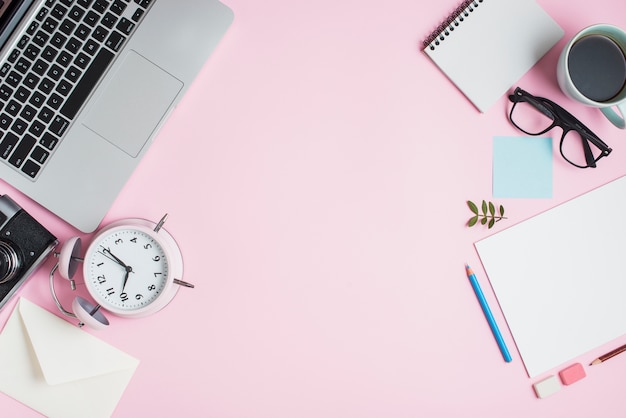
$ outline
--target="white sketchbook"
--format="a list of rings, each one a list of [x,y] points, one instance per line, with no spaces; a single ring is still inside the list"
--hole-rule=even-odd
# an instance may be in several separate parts
[[[563,364],[626,333],[626,180],[625,176],[478,242],[475,245],[528,373],[531,378]]]
[[[509,89],[542,57],[562,38],[564,31],[534,0],[466,0],[424,41],[423,50],[480,111],[484,112]]]

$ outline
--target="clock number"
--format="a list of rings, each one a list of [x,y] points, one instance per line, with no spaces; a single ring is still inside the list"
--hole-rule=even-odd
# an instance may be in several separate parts
[[[128,297],[127,293],[123,292],[121,293],[120,294],[120,299],[124,302],[126,302],[128,299]]]
[[[131,239],[130,242],[137,243],[137,238],[135,237]]]
[[[157,255],[153,257],[152,260],[156,262],[160,261],[161,257],[160,259],[160,256]]]
[[[144,245],[144,249],[148,249],[152,248],[152,245],[149,243],[148,243]]]
[[[155,277],[156,278],[157,278],[164,273],[160,272],[156,272],[154,273],[153,273]]]
[[[114,294],[115,292],[113,288],[108,288],[107,291],[107,293],[109,296]]]
[[[119,245],[123,243],[123,240],[122,239],[118,239],[113,242],[117,245]]]
[[[101,284],[105,283],[106,281],[106,279],[104,275],[99,275],[101,276],[97,276],[98,283]]]
[[[150,285],[149,287],[148,285],[148,290],[150,291],[154,291],[156,288],[156,286],[154,285]]]
[[[141,294],[136,294],[135,299],[137,300],[141,300],[143,297],[143,295]]]

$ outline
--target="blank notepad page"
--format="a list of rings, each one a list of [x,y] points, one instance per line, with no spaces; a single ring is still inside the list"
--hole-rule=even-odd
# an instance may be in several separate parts
[[[543,56],[561,39],[564,33],[562,29],[534,0],[476,0],[464,2],[425,42],[424,51],[446,75],[473,103],[483,113],[511,87]]]

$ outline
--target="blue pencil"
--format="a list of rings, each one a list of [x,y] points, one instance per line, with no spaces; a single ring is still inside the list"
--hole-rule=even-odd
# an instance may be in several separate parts
[[[476,277],[474,273],[468,264],[466,264],[466,271],[469,279],[491,329],[499,347],[503,357],[506,362],[511,362],[512,358],[510,354],[503,338],[487,302]]]

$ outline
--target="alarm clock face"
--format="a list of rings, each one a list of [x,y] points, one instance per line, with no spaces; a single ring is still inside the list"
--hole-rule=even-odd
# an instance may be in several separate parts
[[[105,231],[96,237],[89,247],[84,262],[85,283],[92,297],[107,310],[122,315],[129,315],[150,309],[151,304],[158,300],[168,287],[170,270],[168,254],[164,248],[149,229],[121,227]]]

